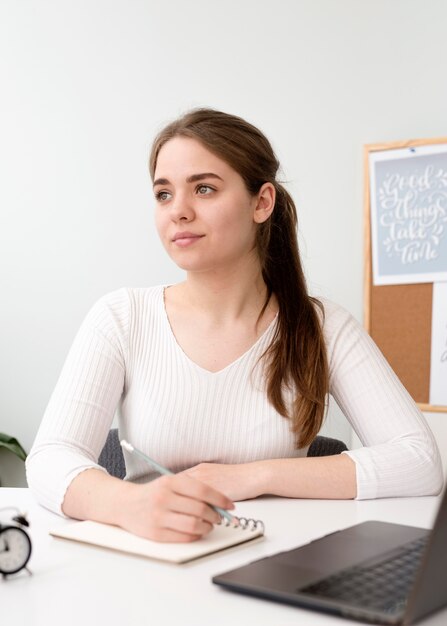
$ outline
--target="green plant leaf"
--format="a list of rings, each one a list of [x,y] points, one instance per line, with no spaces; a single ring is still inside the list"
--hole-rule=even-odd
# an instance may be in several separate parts
[[[25,451],[18,441],[14,438],[0,432],[0,448],[3,447],[9,450],[25,462],[27,455]]]

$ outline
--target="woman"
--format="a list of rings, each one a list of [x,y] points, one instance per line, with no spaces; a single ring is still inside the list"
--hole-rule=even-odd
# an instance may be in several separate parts
[[[166,127],[155,140],[149,163],[154,188],[157,231],[171,259],[187,273],[185,282],[165,287],[118,290],[100,299],[88,315],[77,336],[48,407],[27,464],[28,482],[42,504],[66,516],[114,523],[138,535],[161,541],[191,541],[208,533],[220,518],[210,505],[233,509],[232,501],[268,494],[290,497],[337,498],[366,498],[436,494],[443,486],[439,452],[425,420],[370,338],[348,313],[332,302],[319,302],[308,295],[296,241],[296,210],[290,195],[276,179],[279,164],[267,139],[260,131],[238,117],[207,109],[194,110]],[[330,457],[306,458],[307,449],[322,425],[329,393],[334,397],[366,447]],[[126,481],[111,477],[96,464],[119,402],[120,436],[178,474],[158,478],[147,465],[126,454]]]

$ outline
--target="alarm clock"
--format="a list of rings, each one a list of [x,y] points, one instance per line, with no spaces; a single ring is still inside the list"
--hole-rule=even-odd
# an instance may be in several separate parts
[[[30,526],[25,516],[19,513],[17,516],[13,517],[11,522],[6,524],[0,522],[0,574],[5,578],[24,569],[30,574],[30,570],[26,567],[31,555],[32,547],[30,538],[24,527]]]

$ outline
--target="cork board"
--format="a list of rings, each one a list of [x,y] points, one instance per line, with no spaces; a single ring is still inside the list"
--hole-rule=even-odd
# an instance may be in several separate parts
[[[434,143],[447,144],[447,138],[425,140],[413,140],[402,142],[368,145],[364,148],[364,170],[365,184],[364,207],[365,270],[364,275],[364,325],[406,388],[423,411],[447,412],[447,407],[429,404],[430,390],[431,328],[432,321],[433,283],[378,285],[373,285],[373,270],[371,224],[371,204],[369,158],[370,152],[421,146]]]

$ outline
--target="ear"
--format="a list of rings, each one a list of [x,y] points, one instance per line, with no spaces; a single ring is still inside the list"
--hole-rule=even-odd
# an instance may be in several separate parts
[[[255,197],[256,201],[253,218],[256,223],[260,224],[268,220],[274,209],[276,197],[276,191],[274,186],[271,182],[264,183]]]

